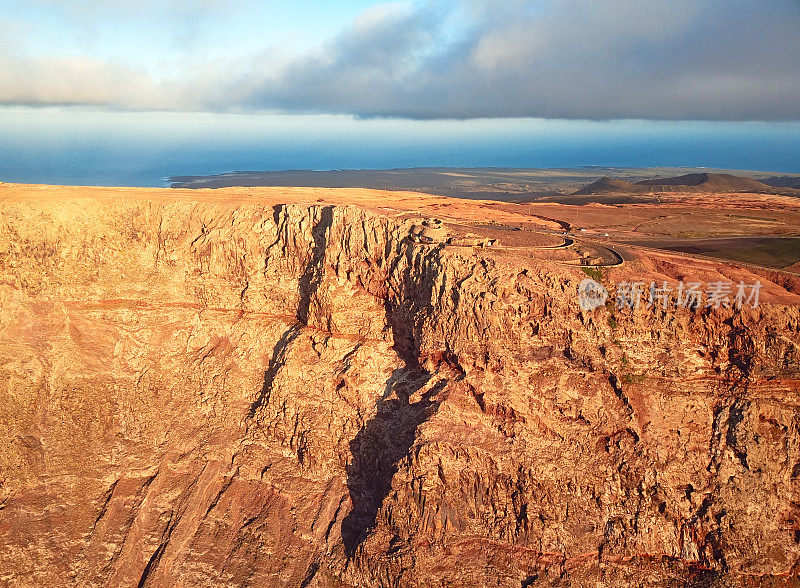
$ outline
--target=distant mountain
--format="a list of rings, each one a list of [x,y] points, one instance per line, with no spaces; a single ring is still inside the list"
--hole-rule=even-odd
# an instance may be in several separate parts
[[[728,174],[706,173],[693,173],[675,177],[638,181],[638,185],[661,191],[683,191],[687,188],[693,188],[689,191],[708,192],[774,192],[774,188],[754,179]]]
[[[797,189],[800,189],[800,176],[775,176],[760,180],[765,184],[774,187],[785,187]]]
[[[577,191],[574,195],[606,194],[613,193],[676,192],[720,193],[731,192],[764,193],[786,193],[788,189],[776,187],[750,178],[721,173],[689,173],[681,176],[643,180],[635,183],[608,177],[602,178]]]
[[[641,192],[645,190],[643,187],[628,181],[605,176],[573,193],[575,195],[588,195],[597,194]]]

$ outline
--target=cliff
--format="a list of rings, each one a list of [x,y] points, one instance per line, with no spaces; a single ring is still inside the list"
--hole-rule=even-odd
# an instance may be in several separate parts
[[[800,568],[800,314],[797,307],[768,304],[755,309],[580,311],[575,294],[582,273],[496,252],[413,245],[404,240],[412,221],[325,197],[323,203],[283,192],[270,199],[136,196],[19,198],[0,203],[0,433],[0,580],[10,586],[417,586],[682,585],[789,585]]]

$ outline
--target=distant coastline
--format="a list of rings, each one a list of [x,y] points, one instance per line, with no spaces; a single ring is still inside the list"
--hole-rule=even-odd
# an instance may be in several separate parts
[[[772,186],[790,188],[800,187],[800,174],[778,174],[768,171],[675,167],[617,167],[586,166],[569,168],[444,167],[316,171],[312,170],[246,171],[203,176],[175,176],[168,178],[172,188],[220,188],[236,186],[251,187],[270,187],[287,186],[341,188],[367,188],[393,190],[408,190],[453,197],[508,201],[540,199],[571,194],[591,183],[609,177],[628,182],[653,180],[700,172],[716,174],[725,174],[757,180]]]

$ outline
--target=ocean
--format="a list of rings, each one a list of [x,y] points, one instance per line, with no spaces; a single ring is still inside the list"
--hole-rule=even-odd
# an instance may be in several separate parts
[[[366,119],[328,115],[273,115],[105,112],[68,109],[4,108],[0,110],[0,182],[116,186],[167,186],[170,176],[215,174],[238,171],[361,169],[385,169],[415,167],[513,167],[548,168],[594,166],[645,167],[702,167],[800,173],[800,123],[712,122],[682,121],[587,121],[524,119],[434,120]]]

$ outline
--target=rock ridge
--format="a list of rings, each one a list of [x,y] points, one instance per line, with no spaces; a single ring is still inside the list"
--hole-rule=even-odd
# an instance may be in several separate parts
[[[0,226],[0,371],[6,384],[0,422],[5,443],[0,462],[0,578],[9,585],[425,586],[434,584],[524,586],[584,583],[607,586],[700,583],[781,585],[796,576],[800,559],[800,346],[800,314],[796,307],[766,305],[753,309],[580,311],[575,293],[582,274],[532,260],[510,263],[491,252],[411,244],[406,238],[412,222],[351,206],[302,203],[275,204],[118,199],[3,202]]]

